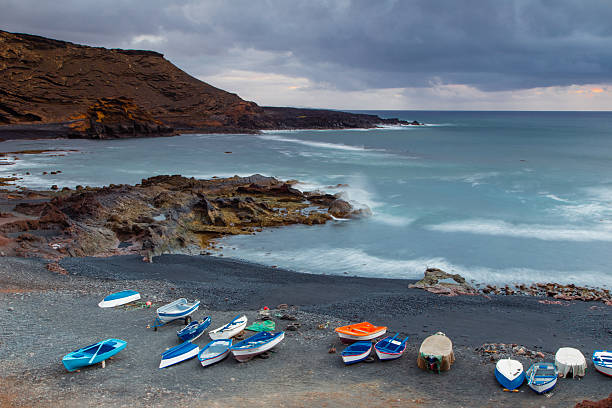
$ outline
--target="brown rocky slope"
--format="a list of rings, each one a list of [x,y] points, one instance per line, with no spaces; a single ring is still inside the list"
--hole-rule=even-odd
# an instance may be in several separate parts
[[[239,96],[214,87],[185,73],[156,52],[150,51],[111,49],[85,46],[27,34],[10,33],[0,30],[0,137],[5,139],[27,137],[71,137],[108,138],[165,135],[180,132],[252,132],[259,129],[282,128],[335,128],[372,127],[379,123],[401,123],[397,120],[384,120],[373,115],[364,115],[322,110],[300,110],[288,108],[261,108],[255,103],[242,100]]]

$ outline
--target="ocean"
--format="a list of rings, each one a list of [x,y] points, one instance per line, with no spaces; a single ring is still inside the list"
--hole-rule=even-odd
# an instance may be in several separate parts
[[[612,112],[532,112],[374,111],[369,113],[427,123],[422,127],[389,127],[375,130],[271,131],[256,135],[185,135],[169,138],[111,140],[47,140],[7,141],[0,143],[0,152],[34,149],[76,149],[72,152],[23,155],[14,165],[0,166],[0,178],[18,174],[20,185],[35,188],[128,183],[138,183],[143,178],[161,174],[179,174],[201,178],[259,174],[300,181],[300,189],[340,193],[356,207],[369,207],[374,214],[369,218],[333,221],[323,226],[294,226],[264,230],[256,235],[228,237],[222,240],[222,255],[303,272],[412,279],[421,277],[425,268],[434,266],[478,282],[499,283],[550,281],[612,287]],[[41,175],[59,169],[62,173]]]

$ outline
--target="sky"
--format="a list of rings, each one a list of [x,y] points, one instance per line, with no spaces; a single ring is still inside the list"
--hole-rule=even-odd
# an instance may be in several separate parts
[[[341,109],[436,110],[612,110],[612,0],[315,0],[234,0],[230,1],[154,0],[141,1],[117,0],[0,0],[0,30],[22,32],[94,46],[156,50],[188,74],[264,106],[293,106]]]

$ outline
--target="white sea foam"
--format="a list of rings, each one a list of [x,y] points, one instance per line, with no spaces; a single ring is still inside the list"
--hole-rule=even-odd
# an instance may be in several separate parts
[[[325,142],[321,142],[298,139],[278,136],[268,134],[262,135],[255,136],[261,139],[282,142],[294,143],[312,147],[350,151],[364,152],[365,151],[383,151],[379,149],[374,149],[366,148],[363,146],[355,146],[335,143]]]
[[[554,194],[545,194],[545,197],[549,198],[553,200],[561,202],[569,203],[572,201],[565,199],[561,198]]]
[[[544,225],[540,224],[514,224],[499,220],[479,219],[470,219],[468,220],[447,222],[445,223],[426,226],[425,228],[434,231],[457,233],[467,233],[484,235],[514,237],[517,238],[529,238],[550,241],[571,241],[580,242],[603,241],[612,241],[612,226],[607,224],[591,226]]]

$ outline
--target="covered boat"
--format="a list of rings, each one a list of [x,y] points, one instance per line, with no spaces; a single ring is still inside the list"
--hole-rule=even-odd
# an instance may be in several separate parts
[[[245,329],[248,318],[244,315],[238,315],[231,321],[227,324],[223,326],[213,330],[209,331],[209,335],[211,339],[215,340],[220,339],[228,339],[238,334]]]
[[[176,300],[157,309],[157,315],[160,322],[166,323],[170,321],[188,317],[198,309],[200,304],[199,299],[191,303],[184,298],[181,298]]]
[[[219,362],[224,359],[229,355],[232,344],[232,339],[221,339],[219,340],[213,340],[203,347],[198,355],[198,358],[202,366],[205,367]]]
[[[522,385],[525,379],[525,373],[522,364],[516,360],[507,358],[509,359],[502,359],[497,362],[495,370],[495,376],[498,381],[505,389],[510,390],[516,389]]]
[[[369,341],[358,341],[346,347],[341,353],[342,361],[347,365],[353,364],[358,362],[363,361],[368,358],[371,352],[372,348],[372,343]]]
[[[593,353],[592,360],[596,370],[605,375],[612,377],[612,351],[604,350],[597,350]]]
[[[161,361],[159,367],[161,369],[187,360],[193,358],[197,356],[199,352],[199,347],[196,345],[188,341],[187,341],[179,345],[169,349],[161,354]]]
[[[422,343],[420,347],[417,362],[419,368],[439,373],[441,371],[445,371],[450,369],[455,360],[452,343],[450,339],[442,332],[439,332],[434,335],[427,337]]]
[[[532,390],[539,394],[542,394],[551,391],[556,385],[558,377],[558,371],[554,363],[546,362],[539,362],[541,363],[536,363],[530,366],[526,373],[526,377],[527,383]]]
[[[284,339],[285,331],[275,333],[271,332],[260,332],[234,345],[230,349],[236,360],[240,362],[245,362],[260,354],[271,349]]]
[[[572,376],[573,377],[581,377],[585,375],[587,366],[586,360],[583,354],[578,349],[567,347],[563,347],[558,350],[555,356],[555,364],[559,372],[559,376],[564,377]]]
[[[406,344],[408,337],[401,341],[397,339],[399,332],[395,336],[391,337],[392,336],[386,337],[378,341],[375,345],[375,351],[379,359],[383,361],[396,359],[402,356],[402,355],[406,349]]]
[[[205,329],[210,325],[211,321],[210,315],[201,322],[195,321],[190,323],[182,329],[177,331],[177,335],[181,341],[192,341],[198,338],[203,334]]]
[[[359,341],[373,340],[385,334],[388,328],[384,326],[376,326],[368,322],[362,322],[355,324],[339,327],[335,329],[340,339],[343,343],[348,344]]]
[[[132,290],[126,290],[111,294],[107,296],[97,305],[101,308],[108,308],[117,306],[129,303],[140,299],[141,295],[137,292]]]
[[[126,347],[127,342],[123,340],[110,338],[72,352],[63,357],[62,361],[66,369],[71,372],[83,367],[96,364],[102,362],[104,366],[104,361],[118,353]]]

